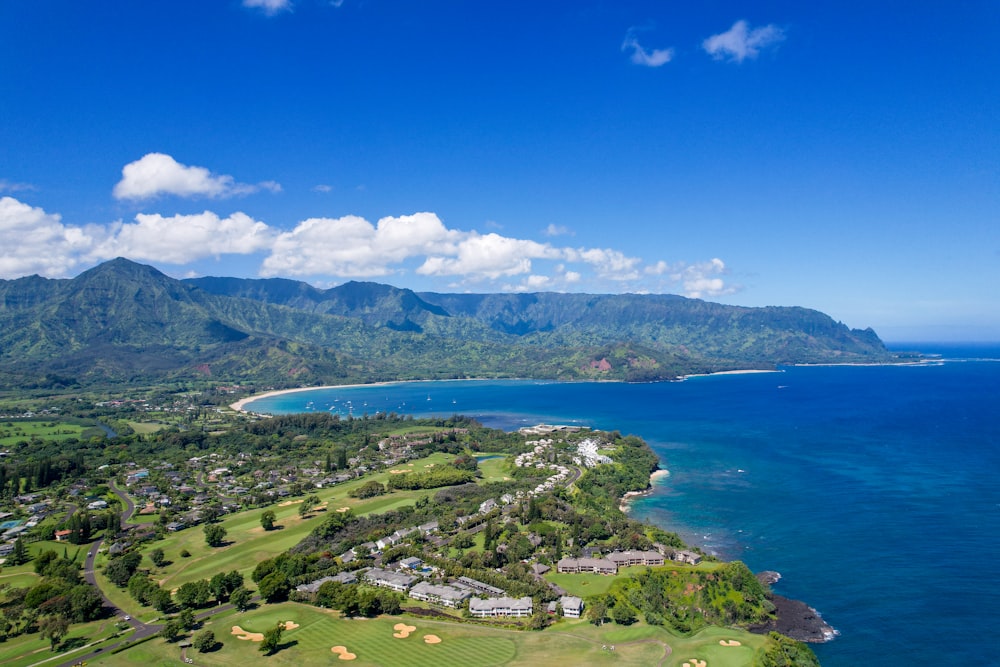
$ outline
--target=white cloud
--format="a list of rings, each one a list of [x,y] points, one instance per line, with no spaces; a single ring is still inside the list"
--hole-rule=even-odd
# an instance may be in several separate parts
[[[716,297],[737,292],[739,287],[727,285],[721,276],[728,272],[724,263],[719,257],[711,260],[695,264],[680,266],[673,276],[674,280],[681,284],[685,295],[691,298]]]
[[[0,247],[0,278],[14,278],[35,273],[49,277],[63,277],[81,262],[81,254],[89,250],[95,242],[94,234],[101,234],[100,228],[88,228],[63,225],[60,215],[47,213],[41,208],[29,206],[12,197],[1,197],[0,202],[0,235],[5,241]]]
[[[278,230],[239,211],[223,218],[211,211],[190,215],[137,214],[132,222],[117,221],[99,225],[74,226],[64,224],[61,218],[7,196],[0,198],[0,238],[12,240],[0,247],[0,277],[7,278],[35,273],[60,278],[75,269],[118,256],[181,266],[206,258],[227,255],[262,255],[259,275],[299,277],[315,281],[332,281],[349,277],[370,278],[408,272],[435,279],[450,278],[450,287],[460,288],[473,284],[507,291],[604,290],[610,282],[619,290],[638,292],[675,290],[698,299],[736,292],[723,277],[729,272],[720,258],[695,264],[658,262],[651,264],[612,248],[561,247],[528,239],[449,228],[432,212],[382,218],[374,224],[359,216],[305,219],[289,231]]]
[[[704,40],[702,45],[705,51],[717,60],[727,59],[738,64],[747,58],[756,58],[761,49],[781,42],[785,36],[782,29],[772,24],[750,30],[749,25],[745,20],[739,20],[726,32],[714,35]]]
[[[14,193],[24,191],[33,191],[37,189],[36,187],[30,184],[9,181],[5,179],[0,179],[0,193],[6,192],[9,193]]]
[[[542,232],[547,236],[552,237],[566,235],[573,235],[573,233],[567,226],[557,225],[550,223]]]
[[[169,155],[161,153],[150,153],[122,168],[122,179],[114,186],[113,194],[116,199],[136,200],[153,198],[165,194],[187,197],[198,196],[217,198],[251,194],[262,189],[274,192],[281,192],[281,185],[273,181],[265,181],[257,185],[238,183],[232,176],[212,174],[207,168],[183,165]]]
[[[640,44],[635,34],[637,29],[631,27],[627,32],[626,36],[621,47],[622,51],[632,50],[631,61],[636,64],[651,67],[659,67],[671,61],[675,52],[672,48],[647,50]]]
[[[271,16],[283,11],[290,11],[292,7],[292,0],[243,0],[243,6],[249,8],[261,9],[266,15]],[[333,6],[340,6],[335,4]]]
[[[439,276],[448,275],[462,275],[469,279],[496,278],[527,273],[531,271],[533,259],[557,259],[563,257],[563,252],[546,244],[542,244],[534,241],[505,237],[495,233],[483,235],[472,231],[455,246],[453,256],[430,255],[417,270],[418,274]]]
[[[616,281],[629,281],[638,279],[640,275],[638,269],[642,262],[641,258],[629,257],[619,251],[611,249],[595,249],[579,249],[568,252],[568,258],[572,261],[582,261],[594,267],[600,277]]]
[[[358,216],[347,216],[340,218],[313,218],[303,221],[291,231],[279,234],[274,243],[271,255],[266,258],[260,272],[265,276],[284,275],[312,276],[325,275],[371,277],[391,274],[398,270],[398,264],[409,258],[434,252],[447,251],[458,238],[459,233],[447,229],[434,213],[419,213],[407,216],[381,218],[376,226]]]
[[[311,189],[315,192],[324,193],[328,193],[332,191],[333,187],[329,185],[325,184],[318,184]]]
[[[276,234],[264,223],[255,220],[240,211],[222,219],[213,212],[206,211],[200,214],[166,217],[156,214],[138,214],[135,223],[110,225],[108,237],[90,253],[95,259],[107,259],[120,256],[142,261],[155,261],[176,264],[184,264],[198,259],[226,254],[251,254],[269,249]]]

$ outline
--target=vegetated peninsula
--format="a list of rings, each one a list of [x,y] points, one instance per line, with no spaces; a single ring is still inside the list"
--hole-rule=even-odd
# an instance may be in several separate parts
[[[538,426],[510,433],[485,427],[468,418],[416,419],[390,414],[343,419],[325,412],[274,417],[194,408],[177,394],[90,406],[117,432],[113,437],[12,443],[10,460],[0,461],[0,506],[12,515],[35,512],[31,527],[19,528],[3,573],[19,586],[0,589],[0,604],[7,619],[4,654],[38,662],[38,632],[69,660],[115,665],[141,658],[156,664],[208,652],[214,664],[243,664],[265,651],[305,664],[351,655],[366,664],[595,664],[651,665],[681,658],[722,666],[818,665],[810,648],[766,627],[781,620],[781,605],[742,562],[722,562],[684,544],[676,534],[631,519],[617,508],[624,494],[646,489],[659,461],[639,437],[575,427]],[[81,580],[79,565],[87,559],[88,580]],[[26,430],[31,422],[18,420],[9,429]],[[58,608],[68,622],[51,620]]]
[[[0,281],[0,389],[40,390],[201,380],[263,384],[274,388],[390,380],[507,377],[572,380],[589,379],[636,381],[668,380],[691,374],[740,369],[771,369],[782,363],[881,363],[895,360],[874,331],[851,329],[820,312],[800,307],[743,308],[672,295],[514,294],[425,294],[380,284],[352,282],[326,290],[284,279],[255,280],[231,278],[173,279],[151,267],[116,258],[70,279],[47,279],[36,276]]]

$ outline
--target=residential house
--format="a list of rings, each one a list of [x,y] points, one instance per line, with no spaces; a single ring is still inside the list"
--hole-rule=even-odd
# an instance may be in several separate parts
[[[364,580],[376,586],[389,588],[401,592],[406,592],[413,584],[419,580],[419,577],[411,575],[374,568],[372,568],[363,575]]]

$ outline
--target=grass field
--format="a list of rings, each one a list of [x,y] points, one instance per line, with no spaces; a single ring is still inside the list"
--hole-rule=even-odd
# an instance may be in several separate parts
[[[219,572],[240,571],[247,577],[260,561],[276,556],[300,542],[324,519],[325,511],[315,512],[308,518],[299,517],[299,498],[262,508],[249,510],[224,517],[220,523],[227,530],[226,547],[212,548],[206,545],[202,526],[197,526],[171,534],[166,540],[150,543],[142,549],[144,554],[155,548],[162,548],[170,565],[155,569],[149,560],[144,560],[141,567],[151,567],[153,577],[166,587],[175,588],[187,582],[210,577]],[[385,471],[326,489],[320,489],[315,492],[326,505],[326,513],[349,506],[358,515],[391,510],[401,506],[413,504],[417,499],[438,490],[399,491],[369,499],[361,500],[347,496],[351,490],[372,479],[385,483],[392,475]],[[421,471],[432,465],[440,465],[454,459],[452,455],[437,453],[396,468]],[[143,618],[150,612],[140,607],[126,595],[110,595],[114,602],[133,615]],[[260,524],[260,516],[266,508],[275,511],[277,529],[265,532]],[[185,550],[192,555],[183,559],[179,554]],[[99,567],[107,562],[102,556],[98,561]]]
[[[765,643],[762,637],[712,627],[690,638],[677,637],[662,628],[640,625],[625,627],[610,625],[598,628],[583,621],[563,620],[544,632],[521,632],[403,616],[361,620],[341,619],[334,613],[295,603],[266,606],[241,614],[232,612],[215,617],[203,627],[213,630],[222,647],[205,655],[188,648],[188,655],[201,665],[243,665],[264,659],[255,642],[237,639],[230,633],[234,624],[250,632],[262,632],[279,622],[292,621],[300,626],[282,634],[282,649],[265,660],[274,665],[341,664],[331,647],[343,646],[357,657],[351,664],[366,667],[375,665],[398,667],[474,667],[494,665],[623,665],[650,666],[660,664],[679,667],[692,658],[706,661],[712,667],[735,667],[750,664],[757,649]],[[181,653],[179,646],[156,639],[116,655],[101,656],[89,664],[115,667],[129,665],[176,665]],[[407,638],[394,638],[394,625],[401,622],[416,628]],[[720,646],[719,641],[740,640],[741,646]],[[424,641],[425,635],[436,635],[441,643],[431,644]]]
[[[33,438],[54,441],[61,441],[71,438],[79,438],[85,429],[90,428],[81,425],[48,420],[44,421],[25,420],[27,421],[0,421],[0,446],[10,446],[22,441],[29,441]]]
[[[164,423],[152,422],[145,422],[129,421],[128,424],[135,432],[135,433],[143,435],[153,433],[167,427],[168,425]]]

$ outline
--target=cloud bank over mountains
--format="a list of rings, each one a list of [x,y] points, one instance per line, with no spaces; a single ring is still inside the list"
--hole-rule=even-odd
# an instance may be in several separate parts
[[[102,224],[68,225],[60,216],[7,195],[0,198],[0,236],[16,241],[0,247],[0,278],[14,278],[35,273],[48,277],[66,277],[97,263],[117,256],[185,268],[196,261],[225,256],[246,256],[260,261],[255,272],[262,277],[293,277],[320,284],[331,284],[347,279],[367,279],[409,275],[441,281],[451,289],[489,291],[544,291],[680,292],[695,297],[712,297],[733,293],[739,288],[726,281],[728,270],[721,259],[698,262],[647,261],[612,248],[579,247],[449,227],[433,211],[383,217],[374,223],[355,215],[307,218],[284,230],[239,211],[224,217],[210,210],[194,214],[137,213],[131,221],[117,220]],[[164,153],[151,153],[123,167],[121,180],[113,187],[112,197],[126,202],[160,202],[168,197],[221,199],[265,191],[280,193],[280,186],[271,182],[249,185],[202,167],[184,165]],[[572,235],[572,230],[552,224],[540,233],[544,236]]]

